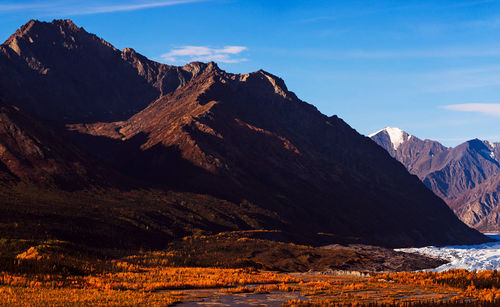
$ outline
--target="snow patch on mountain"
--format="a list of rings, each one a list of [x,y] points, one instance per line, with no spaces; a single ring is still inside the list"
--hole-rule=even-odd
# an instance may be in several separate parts
[[[409,137],[407,133],[402,130],[398,128],[392,127],[386,127],[376,132],[369,135],[367,136],[371,138],[371,137],[380,133],[383,132],[387,133],[393,146],[394,150],[397,150],[398,147],[407,140],[411,139],[411,134]]]
[[[495,159],[495,153],[491,151],[483,149],[480,151],[485,155],[489,156],[491,159]]]

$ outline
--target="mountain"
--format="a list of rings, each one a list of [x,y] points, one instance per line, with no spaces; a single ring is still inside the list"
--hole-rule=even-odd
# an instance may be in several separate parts
[[[368,136],[385,149],[390,155],[394,157],[399,161],[403,163],[410,172],[417,175],[422,181],[427,174],[427,170],[434,168],[429,164],[434,156],[446,151],[448,149],[437,142],[429,140],[421,140],[417,137],[413,136],[398,128],[387,127]]]
[[[0,177],[4,179],[4,183],[13,183],[23,181],[27,181],[48,187],[62,187],[68,189],[80,188],[92,185],[103,185],[110,182],[111,178],[106,178],[101,174],[106,173],[113,174],[107,169],[99,164],[89,155],[81,150],[75,145],[44,123],[25,115],[16,107],[11,106],[0,101]]]
[[[48,23],[31,20],[5,41],[0,47],[0,94],[27,112],[45,119],[61,122],[89,122],[125,119],[144,108],[154,99],[184,84],[197,72],[191,66],[181,67],[174,67],[153,62],[139,55],[129,48],[119,51],[107,42],[77,26],[71,20],[58,20]]]
[[[416,177],[409,175],[404,167],[369,139],[361,135],[336,116],[326,116],[288,90],[282,79],[262,70],[247,74],[231,74],[222,70],[214,63],[191,63],[180,68],[153,62],[131,49],[117,50],[108,43],[67,21],[54,21],[50,23],[30,21],[3,44],[0,62],[0,72],[12,73],[14,77],[1,79],[2,96],[31,116],[50,122],[58,132],[96,160],[136,183],[134,188],[152,191],[146,204],[140,205],[140,199],[129,200],[127,195],[136,195],[116,188],[108,194],[131,204],[125,209],[115,210],[119,202],[102,201],[108,190],[90,202],[105,213],[98,221],[102,224],[126,221],[125,229],[155,229],[155,236],[164,240],[191,232],[248,229],[280,229],[295,239],[311,243],[354,242],[393,246],[435,245],[484,242],[489,240],[459,221],[445,203],[426,188]],[[174,202],[170,193],[178,193]]]
[[[484,232],[496,232],[500,231],[500,222],[499,217],[500,209],[499,205],[500,177],[500,171],[497,168],[492,174],[488,173],[488,177],[481,183],[469,190],[465,190],[460,196],[450,202],[450,206],[461,218],[465,223]],[[488,157],[498,163],[499,161],[499,154],[500,144],[486,141],[482,141],[483,146],[480,152],[486,157]]]
[[[376,142],[383,144],[383,147],[387,150],[395,153],[401,145],[410,140],[412,136],[398,128],[387,127],[374,133],[368,136],[378,141]]]
[[[500,225],[494,223],[495,217],[487,217],[490,213],[495,215],[494,209],[497,205],[495,198],[496,184],[500,175],[499,152],[499,146],[493,143],[476,139],[471,140],[452,148],[446,148],[438,142],[430,140],[421,140],[414,136],[410,136],[400,129],[388,127],[368,136],[404,165],[410,173],[417,175],[434,193],[444,199],[460,218],[470,226],[486,231],[495,231],[500,230]],[[485,224],[482,219],[491,221]],[[402,136],[399,140],[396,136]]]

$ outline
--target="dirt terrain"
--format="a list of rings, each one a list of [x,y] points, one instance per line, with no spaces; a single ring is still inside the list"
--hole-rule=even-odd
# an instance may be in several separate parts
[[[330,272],[340,270],[348,271],[379,272],[411,271],[437,267],[447,262],[445,260],[431,258],[416,254],[404,253],[381,247],[356,244],[338,244],[321,247],[315,247],[290,243],[274,240],[286,236],[281,231],[237,231],[208,236],[190,236],[170,244],[167,251],[162,254],[169,259],[170,263],[181,266],[214,266],[232,268],[244,267],[285,272],[305,272],[309,271],[322,272]],[[151,258],[157,257],[158,253],[152,253]],[[147,253],[144,259],[148,259]]]

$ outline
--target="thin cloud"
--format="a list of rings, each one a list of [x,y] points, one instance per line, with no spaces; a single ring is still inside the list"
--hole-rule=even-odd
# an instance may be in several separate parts
[[[293,50],[281,48],[261,48],[261,50],[272,53],[276,55],[290,55],[308,57],[313,57],[318,59],[329,60],[354,59],[367,59],[382,60],[398,58],[406,59],[421,58],[461,58],[500,57],[500,45],[491,46],[480,46],[473,47],[463,46],[453,46],[438,48],[404,49],[388,49],[384,50],[364,49],[336,50],[321,48],[301,48]]]
[[[463,23],[463,26],[467,28],[498,28],[500,25],[500,19],[497,15],[497,17],[486,19],[475,20]]]
[[[184,46],[171,50],[171,51],[160,56],[160,60],[167,62],[179,62],[200,61],[205,62],[212,61],[224,63],[236,63],[246,61],[246,58],[238,57],[236,56],[249,49],[244,46],[226,46],[222,48],[212,48],[205,46]]]
[[[6,4],[0,5],[0,13],[5,13],[28,10],[33,12],[36,14],[65,15],[69,16],[98,14],[129,11],[178,5],[186,4],[190,3],[210,1],[211,0],[164,0],[162,1],[151,1],[138,3],[137,1],[125,1],[119,4],[111,4],[107,5],[102,2],[97,3],[89,2],[83,4],[72,1],[67,1],[63,2],[59,1],[52,1],[41,4],[36,2],[23,4]]]
[[[161,7],[192,3],[197,2],[208,1],[206,0],[173,0],[169,1],[157,1],[145,3],[133,4],[126,4],[103,6],[99,6],[90,7],[81,11],[76,11],[72,13],[74,14],[82,15],[87,14],[96,14],[118,12],[129,11]]]
[[[333,14],[329,15],[315,16],[308,18],[303,19],[296,21],[299,23],[312,23],[326,21],[333,21],[341,19],[347,19],[358,18],[363,17],[369,15],[374,15],[386,13],[394,11],[417,10],[446,10],[455,8],[468,7],[486,4],[489,3],[496,2],[496,0],[480,0],[476,1],[470,1],[459,3],[455,3],[447,5],[418,4],[416,5],[401,5],[384,7],[380,7],[372,9],[364,10],[358,10],[351,12],[347,12],[343,14]]]
[[[0,12],[8,12],[25,10],[38,9],[42,9],[50,7],[50,5],[44,4],[39,4],[33,3],[31,4],[0,4]]]
[[[371,15],[375,15],[389,12],[393,11],[406,10],[413,10],[425,8],[425,6],[421,5],[412,5],[410,6],[404,5],[402,6],[379,7],[375,7],[371,9],[367,8],[363,9],[358,9],[354,11],[347,12],[328,15],[317,16],[309,18],[298,20],[298,23],[312,23],[326,21],[333,21],[343,19],[352,19],[359,18]]]
[[[417,75],[413,78],[420,80],[423,85],[423,89],[428,92],[444,92],[468,90],[478,88],[491,87],[500,85],[500,65],[491,65],[487,66],[473,67],[466,68],[445,70],[439,71],[439,70]]]
[[[459,104],[447,105],[441,107],[444,109],[465,112],[472,112],[495,116],[500,116],[500,103],[469,103],[465,104]]]
[[[438,58],[461,57],[496,57],[500,56],[500,49],[458,48],[447,48],[445,49],[437,49],[403,50],[356,50],[334,53],[332,53],[332,56],[342,58],[382,59],[391,58]]]

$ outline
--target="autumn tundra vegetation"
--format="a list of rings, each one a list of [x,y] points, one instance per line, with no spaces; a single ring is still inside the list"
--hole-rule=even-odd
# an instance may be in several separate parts
[[[129,306],[140,305],[166,306],[183,302],[194,302],[225,295],[241,295],[249,297],[259,294],[288,293],[296,294],[298,299],[282,300],[283,306],[333,306],[340,305],[393,306],[444,306],[453,305],[476,306],[496,306],[500,301],[500,273],[493,271],[470,272],[465,270],[452,270],[444,272],[402,272],[355,274],[344,271],[325,270],[321,273],[310,271],[295,272],[300,265],[283,264],[272,271],[264,258],[248,258],[244,250],[236,254],[239,246],[251,246],[256,254],[261,251],[257,247],[269,248],[269,241],[232,234],[224,233],[219,235],[186,237],[163,251],[136,251],[124,254],[123,250],[83,249],[61,241],[46,241],[34,246],[32,242],[20,240],[0,240],[3,248],[0,278],[0,306],[24,306],[41,305],[66,306],[99,305]],[[276,242],[271,242],[280,248],[282,253],[289,252],[301,259],[312,247]],[[218,251],[219,260],[211,262],[205,260],[214,258],[214,252],[209,250],[193,250],[202,242],[207,242]]]

